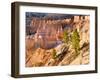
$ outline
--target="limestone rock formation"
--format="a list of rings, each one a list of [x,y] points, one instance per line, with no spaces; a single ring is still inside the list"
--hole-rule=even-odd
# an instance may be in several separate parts
[[[31,26],[30,28],[28,27],[26,36],[25,40],[26,46],[26,62],[25,60],[26,67],[30,67],[47,66],[53,66],[74,65],[78,65],[89,64],[90,60],[90,56],[89,58],[90,52],[89,53],[90,47],[89,49],[90,41],[90,23],[90,17],[86,15],[81,15],[79,16],[74,16],[68,19],[56,20],[46,19],[40,20],[37,18],[33,18],[30,25]],[[78,32],[80,37],[80,54],[76,54],[74,49],[73,48],[71,44],[71,37],[72,33],[76,28]],[[64,30],[67,30],[69,34],[68,33],[69,39],[69,43],[67,44],[62,41],[63,35]],[[55,58],[56,59],[52,58],[52,49],[55,49],[56,51]]]

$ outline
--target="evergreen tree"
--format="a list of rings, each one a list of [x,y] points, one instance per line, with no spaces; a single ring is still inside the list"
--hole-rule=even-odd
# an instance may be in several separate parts
[[[71,42],[72,40],[72,46],[75,50],[75,51],[78,55],[79,53],[80,44],[79,46],[80,40],[79,34],[76,28],[74,32],[73,30],[72,38]]]
[[[52,58],[55,59],[56,59],[56,53],[57,53],[55,49],[52,49]]]
[[[68,34],[69,33],[65,30],[63,34],[63,39],[64,43],[68,43],[69,39]]]

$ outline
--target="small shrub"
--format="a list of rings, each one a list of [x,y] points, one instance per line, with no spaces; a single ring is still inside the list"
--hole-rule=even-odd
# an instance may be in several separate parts
[[[55,59],[56,59],[56,53],[57,53],[55,49],[53,49],[52,52],[52,58]]]

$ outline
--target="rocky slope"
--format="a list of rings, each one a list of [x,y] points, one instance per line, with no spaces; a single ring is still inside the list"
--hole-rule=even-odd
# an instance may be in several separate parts
[[[84,47],[84,44],[80,51],[80,54],[76,54],[74,50],[74,49],[71,48],[71,46],[69,47],[64,44],[60,44],[62,45],[57,46],[55,49],[57,53],[56,56],[58,56],[54,59],[53,60],[52,53],[52,49],[48,50],[47,50],[40,48],[36,49],[35,51],[31,49],[28,51],[26,52],[31,55],[27,55],[28,57],[26,59],[26,67],[39,66],[57,66],[57,65],[61,66],[66,65],[70,65],[75,64],[73,65],[78,64],[88,64],[89,62],[89,44],[86,44]],[[63,48],[65,48],[65,52],[64,49],[62,51],[62,47]]]

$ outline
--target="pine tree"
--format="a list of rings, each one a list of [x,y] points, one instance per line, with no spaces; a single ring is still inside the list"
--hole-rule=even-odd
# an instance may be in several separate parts
[[[56,53],[57,53],[55,49],[52,49],[52,58],[55,59],[56,57]]]
[[[71,42],[72,40],[72,46],[75,50],[75,51],[78,55],[79,53],[80,44],[79,46],[80,40],[79,34],[76,28],[75,31],[73,31]]]
[[[69,39],[68,34],[69,33],[65,30],[63,34],[63,39],[64,43],[68,43]]]

